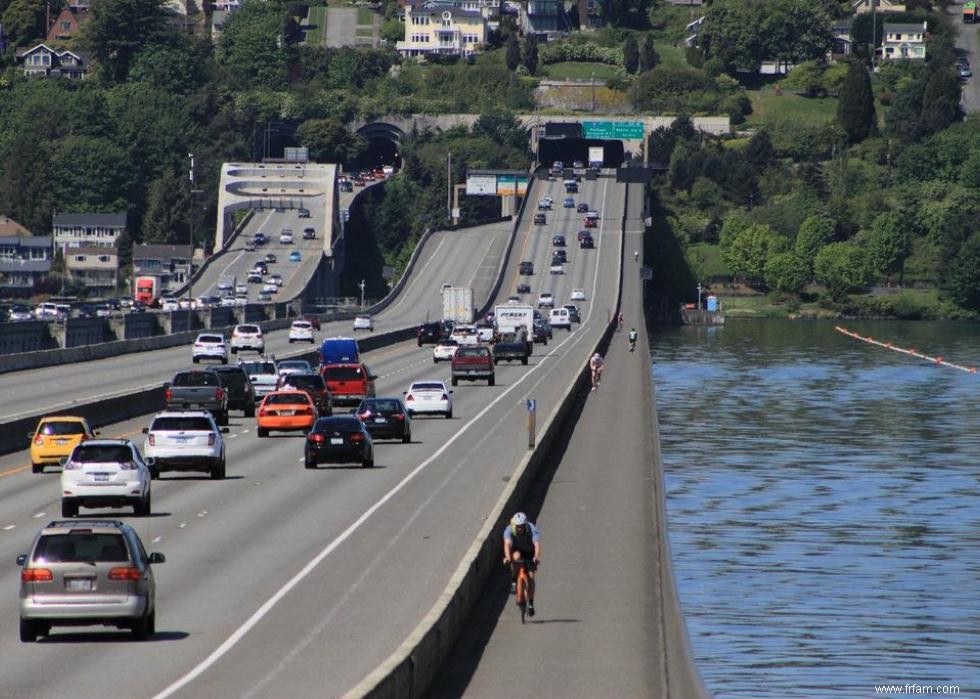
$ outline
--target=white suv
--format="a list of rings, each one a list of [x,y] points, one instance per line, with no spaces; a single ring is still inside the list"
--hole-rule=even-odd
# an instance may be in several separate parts
[[[60,479],[62,496],[61,503],[62,516],[68,518],[77,516],[79,506],[94,507],[118,507],[131,505],[136,516],[148,516],[151,510],[150,471],[136,446],[129,440],[96,439],[83,442],[77,445],[65,462]]]
[[[228,358],[228,351],[224,336],[219,334],[209,333],[202,333],[196,338],[192,352],[192,359],[194,363],[198,363],[202,359],[220,360],[222,364],[227,364]]]
[[[230,345],[232,354],[245,350],[252,350],[260,353],[264,353],[265,347],[263,334],[259,325],[253,324],[239,324],[233,330]]]
[[[291,229],[282,229],[280,234],[279,239],[280,244],[293,244],[293,234]]]
[[[289,332],[288,340],[290,344],[296,341],[309,341],[311,344],[315,342],[315,332],[313,326],[309,321],[301,320],[297,320],[292,323]]]
[[[538,308],[546,307],[550,308],[554,306],[554,299],[553,295],[549,292],[540,292],[537,304]]]
[[[159,478],[161,471],[174,470],[208,471],[212,480],[224,479],[226,470],[225,447],[222,435],[229,433],[229,427],[219,428],[210,412],[206,411],[164,411],[154,417],[149,427],[142,430],[146,436],[143,452],[153,478]]]

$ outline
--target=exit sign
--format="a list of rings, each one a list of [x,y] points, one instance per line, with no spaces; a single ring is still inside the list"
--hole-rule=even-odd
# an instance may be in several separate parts
[[[618,140],[622,139],[633,140],[642,140],[644,136],[644,122],[632,121],[582,121],[584,139],[597,139]]]

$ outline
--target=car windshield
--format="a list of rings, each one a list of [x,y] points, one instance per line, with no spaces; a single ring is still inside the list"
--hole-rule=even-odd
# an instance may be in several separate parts
[[[360,367],[349,367],[342,366],[338,367],[328,367],[323,370],[323,376],[327,381],[332,380],[336,381],[343,380],[358,380],[362,378]]]
[[[445,385],[439,382],[420,382],[412,385],[411,391],[445,391]]]
[[[289,376],[286,382],[291,386],[295,388],[306,389],[324,389],[325,387],[323,380],[319,375],[312,374],[308,375],[302,375],[294,374]]]
[[[123,536],[117,533],[72,532],[68,534],[54,534],[40,537],[32,558],[36,562],[56,563],[67,562],[124,562],[129,560]]]
[[[306,322],[295,322],[291,325],[294,329],[303,330],[308,330],[312,327],[310,323]]]
[[[133,457],[132,453],[129,447],[124,445],[94,445],[88,444],[77,447],[71,457],[72,461],[78,463],[120,463],[132,461]]]
[[[151,432],[164,431],[214,431],[209,418],[202,416],[175,416],[173,417],[159,417],[155,419],[150,429]]]
[[[187,387],[216,386],[220,385],[219,379],[215,373],[211,372],[200,371],[198,372],[189,372],[179,373],[174,377],[173,384],[174,387]]]
[[[308,404],[308,398],[305,393],[295,392],[286,393],[270,394],[265,399],[265,405]]]
[[[276,374],[275,365],[271,362],[245,362],[240,365],[248,374]]]
[[[62,422],[47,422],[42,425],[40,429],[40,434],[45,435],[69,435],[84,434],[85,431],[82,423],[75,421],[64,421]]]

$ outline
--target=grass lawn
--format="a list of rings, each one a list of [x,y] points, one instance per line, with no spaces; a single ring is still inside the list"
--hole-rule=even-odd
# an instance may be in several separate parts
[[[805,98],[785,91],[780,95],[776,95],[772,87],[767,86],[758,90],[746,91],[751,100],[753,112],[747,119],[748,125],[760,125],[768,121],[787,121],[809,125],[820,125],[833,120],[836,116],[838,100],[834,97],[818,98]]]
[[[689,266],[699,278],[706,279],[732,275],[730,271],[721,259],[720,245],[716,244],[702,243],[696,243],[689,246],[686,256]]]
[[[307,22],[311,26],[306,36],[306,44],[313,46],[322,46],[325,41],[326,11],[326,7],[318,6],[310,7]]]
[[[375,14],[374,12],[367,8],[361,7],[357,7],[357,21],[358,25],[362,25],[373,26]]]
[[[582,62],[563,62],[538,66],[540,75],[555,80],[571,79],[588,80],[594,75],[597,80],[604,80],[612,77],[616,74],[617,66],[602,63]]]
[[[661,65],[672,67],[689,67],[686,61],[684,49],[674,45],[666,41],[655,41],[655,47],[661,58]]]

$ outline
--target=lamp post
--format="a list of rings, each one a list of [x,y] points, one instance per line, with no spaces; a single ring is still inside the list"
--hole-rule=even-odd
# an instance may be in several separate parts
[[[591,110],[594,114],[596,107],[595,79],[595,74],[593,70],[591,76],[591,84],[592,102],[592,106]]]
[[[700,282],[699,282],[697,286],[698,298],[697,305],[697,309],[701,311],[701,300],[703,289],[703,288]]]
[[[363,311],[365,300],[365,289],[366,283],[364,279],[362,279],[359,285],[360,290],[361,294],[360,299],[360,306]]]

